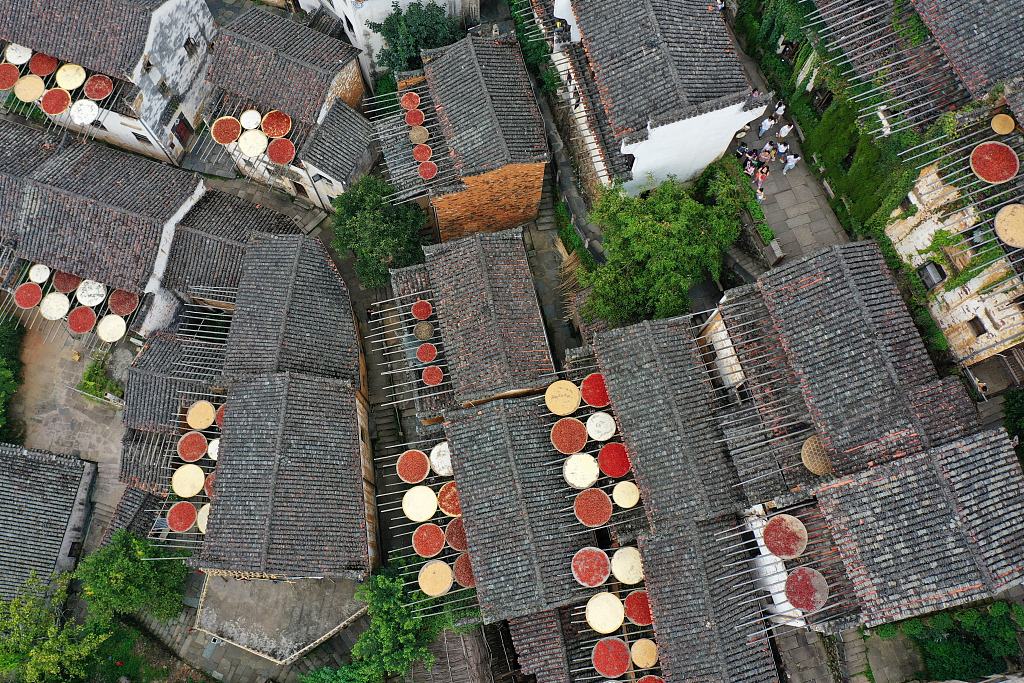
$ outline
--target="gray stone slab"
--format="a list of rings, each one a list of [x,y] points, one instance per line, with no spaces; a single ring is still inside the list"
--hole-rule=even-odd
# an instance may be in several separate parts
[[[778,205],[781,209],[785,210],[796,205],[799,201],[791,190],[786,190],[773,195],[774,203]]]
[[[797,228],[805,225],[809,225],[811,221],[808,215],[804,213],[800,213],[790,217],[786,221],[786,225],[790,228]]]

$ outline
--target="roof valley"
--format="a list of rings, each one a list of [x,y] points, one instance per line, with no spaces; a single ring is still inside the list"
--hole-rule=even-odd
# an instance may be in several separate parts
[[[681,79],[681,75],[674,60],[673,56],[668,48],[668,43],[663,36],[659,28],[659,19],[654,10],[651,0],[643,0],[644,6],[653,26],[656,30],[654,34],[658,40],[656,49],[660,52],[667,68],[672,76],[675,87],[676,94],[682,102],[684,107],[688,107],[690,104],[689,98],[685,92],[677,86]]]
[[[274,468],[269,480],[269,488],[271,492],[269,508],[267,512],[262,537],[259,562],[261,567],[267,568],[267,559],[270,542],[272,518],[277,491],[277,480],[281,465],[281,459],[285,456],[282,452],[288,405],[290,398],[290,390],[291,376],[286,373],[276,378],[284,383],[276,437],[277,451],[274,458]]]

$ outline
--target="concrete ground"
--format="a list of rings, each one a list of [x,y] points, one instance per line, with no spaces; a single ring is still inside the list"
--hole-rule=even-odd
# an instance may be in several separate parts
[[[120,441],[124,430],[120,422],[120,413],[110,406],[91,402],[74,390],[89,362],[89,353],[85,348],[70,342],[65,347],[61,340],[47,342],[43,333],[35,330],[27,330],[22,349],[24,383],[13,398],[10,407],[12,417],[25,421],[26,429],[25,447],[78,457],[98,464],[98,472],[91,500],[93,507],[93,520],[83,549],[87,553],[96,548],[125,487],[118,481],[120,465]],[[77,350],[80,360],[73,358]]]
[[[243,647],[284,660],[330,633],[343,623],[358,616],[366,606],[354,596],[358,582],[346,579],[310,579],[291,582],[276,582],[234,579],[218,576],[208,576],[196,623],[197,627]]]

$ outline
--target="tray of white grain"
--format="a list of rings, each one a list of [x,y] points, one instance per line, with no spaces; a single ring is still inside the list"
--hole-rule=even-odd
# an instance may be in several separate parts
[[[625,613],[621,600],[614,594],[607,592],[602,592],[596,594],[589,599],[586,608],[586,621],[593,630],[601,634],[609,634],[619,629],[623,624]]]

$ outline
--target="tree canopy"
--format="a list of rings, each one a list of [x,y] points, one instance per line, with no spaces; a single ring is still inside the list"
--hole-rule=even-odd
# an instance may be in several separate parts
[[[690,306],[688,292],[693,285],[709,277],[716,279],[721,275],[723,253],[738,239],[741,232],[739,182],[746,182],[734,158],[728,157],[709,167],[691,187],[671,178],[637,197],[629,197],[618,185],[602,190],[589,219],[603,226],[603,245],[608,262],[593,270],[580,272],[581,284],[592,288],[584,312],[588,317],[603,319],[616,326],[685,314]]]
[[[108,620],[119,614],[132,614],[144,608],[159,619],[169,619],[179,615],[184,594],[184,581],[190,570],[180,561],[174,558],[157,561],[151,558],[174,557],[138,535],[122,529],[114,533],[109,544],[84,558],[75,572],[75,577],[82,582],[81,597],[86,602],[91,619]]]
[[[454,624],[451,614],[419,617],[413,613],[411,603],[424,597],[420,591],[411,592],[406,590],[398,563],[377,569],[367,582],[358,588],[357,596],[367,603],[371,621],[369,629],[361,634],[351,652],[353,662],[341,668],[322,668],[301,677],[302,683],[377,683],[393,677],[402,676],[420,659],[429,670],[433,662],[433,657],[426,648],[445,628]]]
[[[418,69],[422,67],[420,50],[448,46],[463,37],[459,21],[447,16],[444,7],[431,2],[422,3],[417,0],[410,3],[404,11],[396,0],[393,4],[392,13],[380,23],[366,22],[370,29],[382,35],[388,45],[376,55],[378,66],[396,72]]]
[[[82,626],[64,618],[63,607],[66,601],[70,574],[57,576],[52,585],[47,585],[33,573],[19,594],[9,601],[0,601],[0,675],[15,672],[19,680],[29,683],[67,682],[84,678],[96,652],[107,636],[88,625]]]
[[[390,205],[385,199],[396,190],[385,181],[373,176],[364,176],[345,192],[334,199],[334,249],[340,252],[350,251],[356,258],[356,272],[368,288],[383,287],[389,280],[389,268],[399,268],[423,262],[422,241],[419,232],[426,220],[424,212],[415,204]]]

